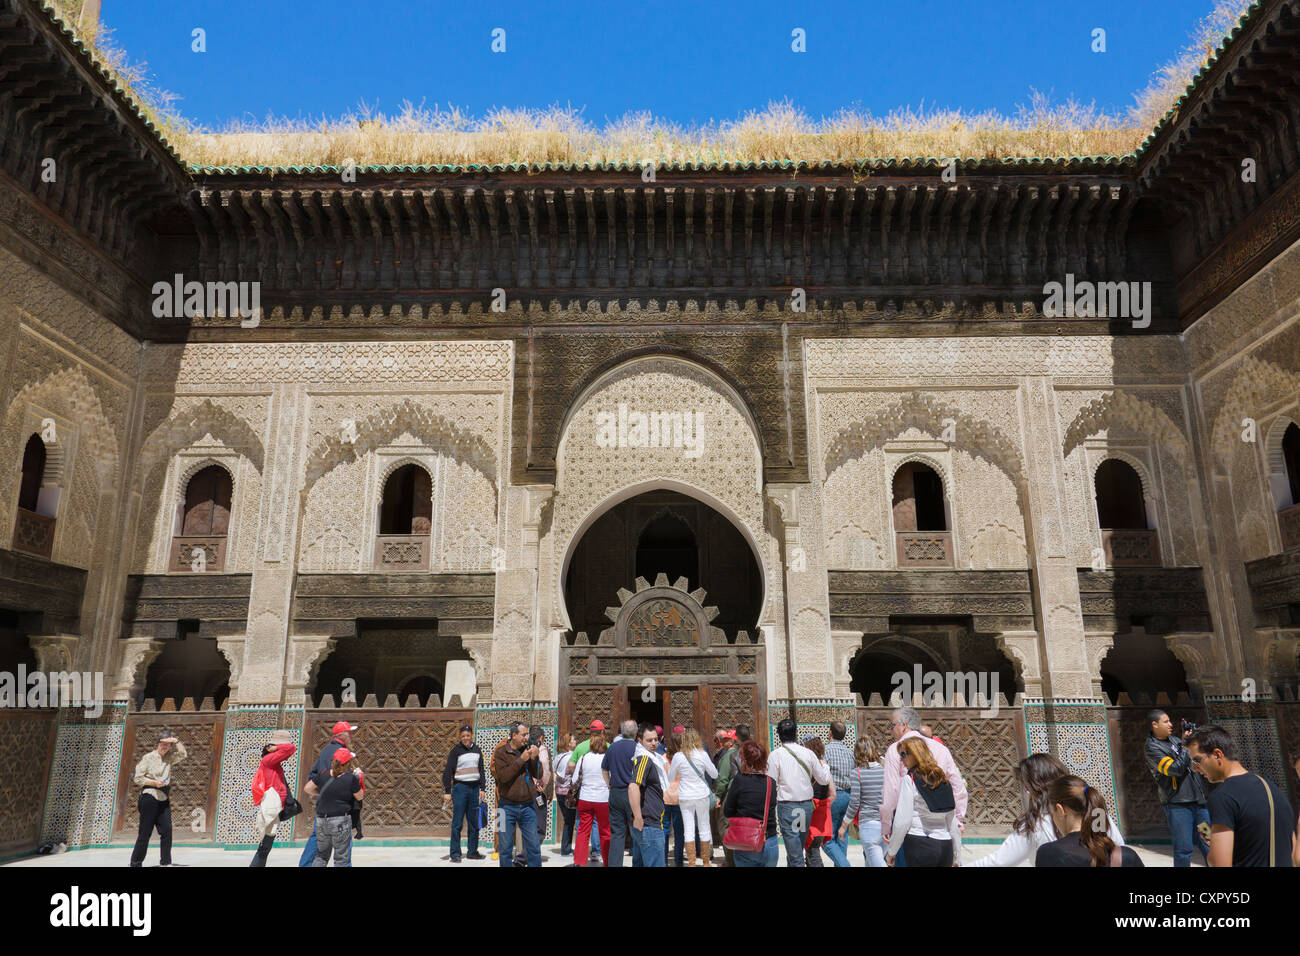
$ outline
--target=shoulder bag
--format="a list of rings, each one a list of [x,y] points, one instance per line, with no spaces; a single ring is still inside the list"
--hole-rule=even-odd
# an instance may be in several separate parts
[[[1271,788],[1263,777],[1255,773],[1255,775],[1265,787],[1270,812],[1269,819],[1269,868],[1276,868],[1276,837],[1275,833],[1276,819],[1275,805]]]
[[[708,800],[710,809],[717,805],[717,798],[712,792],[710,782],[695,766],[689,756],[684,755],[686,762],[697,777],[705,786],[709,793]]]
[[[766,844],[766,831],[772,793],[776,782],[763,773],[766,788],[764,810],[761,820],[750,817],[733,817],[729,819],[723,840],[723,846],[734,851],[749,852],[762,852]]]
[[[585,761],[586,755],[579,760],[577,774],[567,793],[563,796],[565,808],[576,809],[580,798],[583,763]]]

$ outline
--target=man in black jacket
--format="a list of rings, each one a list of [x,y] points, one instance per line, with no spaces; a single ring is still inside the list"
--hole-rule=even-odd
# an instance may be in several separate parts
[[[453,811],[450,839],[450,860],[454,863],[461,862],[460,835],[463,820],[468,822],[468,858],[472,860],[485,859],[478,852],[479,813],[480,793],[485,787],[485,769],[481,750],[474,742],[473,728],[467,724],[460,727],[460,742],[453,747],[448,756],[442,779],[444,791],[444,806],[451,802]]]
[[[1173,840],[1175,867],[1190,867],[1194,844],[1208,864],[1209,846],[1207,836],[1210,826],[1210,820],[1204,783],[1199,773],[1193,771],[1191,757],[1182,740],[1174,736],[1172,721],[1168,713],[1157,709],[1147,715],[1150,730],[1145,749],[1147,765],[1155,780]],[[1193,731],[1189,729],[1182,734],[1183,739],[1189,737]]]

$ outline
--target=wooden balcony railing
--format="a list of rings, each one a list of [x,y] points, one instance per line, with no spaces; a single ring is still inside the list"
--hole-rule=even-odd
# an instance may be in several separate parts
[[[204,557],[203,562],[200,566],[204,572],[221,571],[223,567],[227,539],[223,536],[177,536],[173,538],[168,571],[175,572],[194,572],[196,552],[202,550]]]
[[[1284,550],[1300,549],[1300,503],[1280,510],[1278,516]]]
[[[424,571],[429,569],[430,545],[430,534],[420,535],[376,535],[376,541],[374,562],[377,571]]]
[[[934,567],[952,567],[954,563],[951,533],[946,531],[930,531],[922,532],[905,531],[896,533],[897,565],[901,568]]]
[[[47,558],[51,558],[56,519],[18,508],[13,537],[13,549],[29,554]]]
[[[1101,533],[1104,552],[1107,567],[1157,567],[1161,565],[1161,561],[1158,532],[1154,530],[1122,529],[1103,529]]]

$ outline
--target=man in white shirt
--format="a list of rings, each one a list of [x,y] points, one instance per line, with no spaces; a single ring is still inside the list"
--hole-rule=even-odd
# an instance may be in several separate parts
[[[830,770],[810,750],[796,743],[797,727],[794,720],[787,718],[777,724],[778,746],[774,748],[767,761],[767,774],[776,782],[777,814],[778,827],[784,844],[789,867],[805,867],[804,846],[814,810],[813,799],[813,782],[828,786],[831,782]]]
[[[908,737],[921,737],[951,784],[956,805],[956,822],[962,830],[968,804],[968,794],[961,774],[947,747],[938,741],[919,732],[921,720],[917,711],[908,705],[893,710],[891,717],[891,731],[895,739],[886,752],[884,760],[884,774],[881,809],[882,833],[882,845],[888,842],[898,801],[902,777],[905,771],[898,749],[898,741]],[[895,866],[905,863],[901,854]]]

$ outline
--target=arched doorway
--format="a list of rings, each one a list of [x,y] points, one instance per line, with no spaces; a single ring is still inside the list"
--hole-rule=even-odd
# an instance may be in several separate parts
[[[756,722],[765,702],[762,683],[765,665],[757,626],[762,607],[763,582],[759,564],[745,536],[724,515],[702,501],[675,490],[661,489],[636,495],[609,508],[592,523],[575,546],[564,581],[564,597],[572,626],[561,650],[560,685],[562,724],[580,734],[593,718],[611,724],[629,718],[666,727],[693,726],[708,735],[715,727]]]

